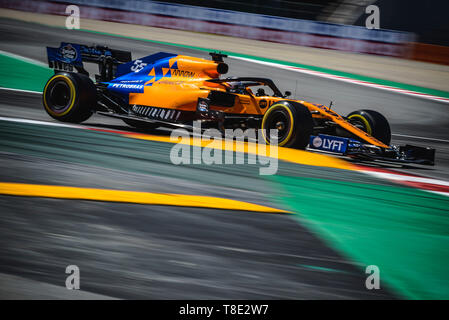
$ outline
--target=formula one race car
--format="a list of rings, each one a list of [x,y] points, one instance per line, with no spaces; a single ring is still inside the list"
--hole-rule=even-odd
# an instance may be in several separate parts
[[[288,99],[290,92],[282,93],[270,79],[253,77],[221,78],[228,70],[228,65],[222,60],[226,55],[210,52],[211,60],[161,52],[132,61],[130,52],[115,50],[102,46],[88,46],[62,42],[59,48],[47,48],[49,66],[55,69],[55,75],[48,80],[43,92],[43,104],[48,114],[57,120],[77,123],[87,120],[93,113],[121,119],[132,127],[151,129],[161,126],[191,128],[194,121],[200,121],[208,127],[215,126],[220,129],[251,128],[262,129],[263,137],[268,144],[275,138],[279,146],[324,151],[367,160],[377,160],[434,165],[435,149],[407,145],[403,146],[390,146],[391,135],[389,123],[384,116],[374,110],[360,110],[343,117],[326,106],[299,100]],[[90,79],[83,62],[93,62],[99,65],[99,74],[95,75],[95,82]],[[276,137],[268,133],[269,129],[277,129]]]

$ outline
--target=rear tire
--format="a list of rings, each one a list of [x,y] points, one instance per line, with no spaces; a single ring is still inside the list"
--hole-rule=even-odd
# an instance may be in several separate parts
[[[372,110],[358,110],[350,113],[347,117],[351,123],[357,125],[361,129],[380,141],[387,145],[390,145],[391,139],[391,131],[390,126],[387,119],[380,113],[376,111]]]
[[[303,149],[308,145],[313,128],[313,120],[310,111],[304,106],[296,102],[282,101],[272,105],[266,112],[262,120],[262,133],[266,143],[270,145],[270,129],[278,129],[278,146],[283,147],[287,147]]]
[[[57,73],[49,79],[43,91],[43,104],[46,111],[52,118],[65,122],[79,123],[86,120],[91,116],[96,105],[96,87],[90,78],[85,75],[77,73],[64,73]]]

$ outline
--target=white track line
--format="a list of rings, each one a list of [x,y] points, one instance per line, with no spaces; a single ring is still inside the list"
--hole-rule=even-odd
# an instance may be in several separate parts
[[[449,193],[447,192],[443,192],[428,190],[424,190],[426,191],[438,194],[449,197]]]
[[[432,138],[417,136],[410,135],[398,134],[393,134],[395,133],[391,134],[394,136],[410,138],[422,139],[423,140],[428,140],[440,142],[444,142],[449,143],[449,140],[442,139]]]
[[[435,179],[416,176],[397,174],[394,172],[388,172],[368,171],[363,171],[365,170],[361,171],[370,175],[390,180],[401,181],[406,181],[423,183],[430,184],[445,186],[449,186],[449,182]]]
[[[6,90],[10,91],[21,92],[29,93],[40,94],[41,96],[42,92],[29,90],[19,89],[3,87],[0,87],[0,90]]]
[[[69,124],[53,122],[34,120],[28,119],[18,118],[0,117],[0,121],[5,121],[21,123],[26,123],[42,125],[53,126],[62,127],[79,128],[86,129],[86,127],[81,125]]]
[[[419,189],[425,191],[449,197],[449,192],[447,192],[447,187],[449,187],[449,182],[441,180],[408,174],[403,174],[403,173],[390,170],[375,171],[362,169],[360,172],[374,177],[391,181],[411,187]],[[415,185],[412,183],[419,183],[420,185]]]
[[[449,103],[449,98],[446,98],[423,93],[393,87],[360,80],[357,80],[345,77],[307,69],[299,67],[291,66],[259,60],[234,56],[229,56],[232,58],[269,66],[283,69],[302,73],[335,80],[341,81],[364,86],[385,90],[392,92],[413,96],[446,103]]]
[[[29,63],[43,67],[48,68],[48,65],[40,61],[30,58],[26,57],[6,51],[0,50],[0,54],[13,58],[17,59],[22,60]]]

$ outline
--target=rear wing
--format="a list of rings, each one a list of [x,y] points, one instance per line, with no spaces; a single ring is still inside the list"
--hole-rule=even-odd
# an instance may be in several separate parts
[[[59,48],[47,47],[47,54],[49,67],[54,69],[57,71],[73,71],[74,67],[79,73],[89,75],[87,71],[84,68],[83,62],[94,63],[98,64],[99,68],[99,74],[95,76],[97,81],[101,82],[110,80],[114,78],[118,65],[131,61],[131,52],[111,49],[105,46],[98,46],[100,45],[90,46],[62,42]]]

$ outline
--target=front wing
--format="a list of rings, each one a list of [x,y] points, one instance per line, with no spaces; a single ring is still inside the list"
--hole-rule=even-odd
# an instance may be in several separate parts
[[[320,134],[318,136],[310,136],[309,149],[333,153],[343,155],[362,160],[380,161],[428,165],[434,165],[435,157],[435,149],[426,147],[422,147],[409,145],[399,146],[392,145],[387,149],[372,145],[366,144],[354,139]]]

